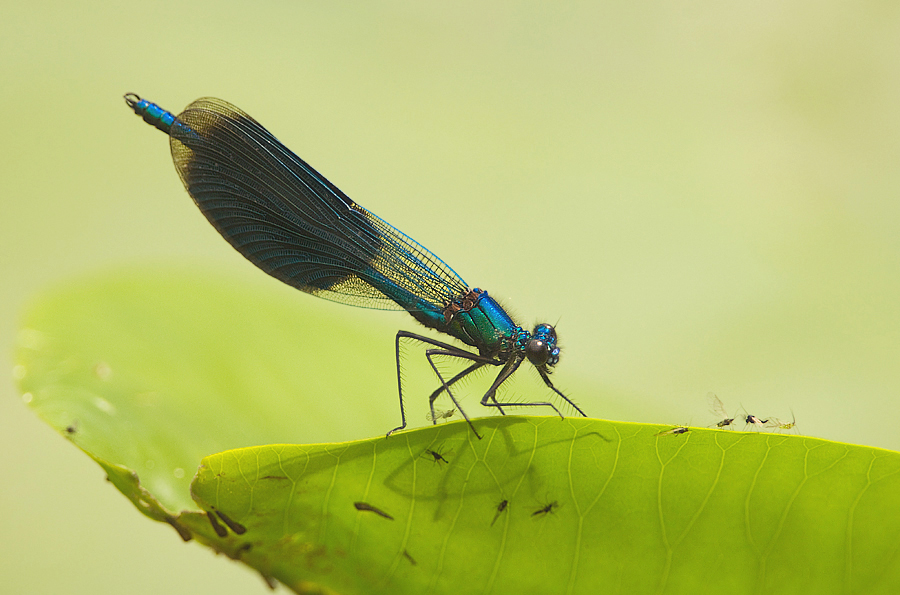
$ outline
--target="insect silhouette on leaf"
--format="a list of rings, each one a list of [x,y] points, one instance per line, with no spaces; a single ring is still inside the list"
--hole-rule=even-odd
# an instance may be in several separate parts
[[[502,512],[507,509],[509,503],[507,499],[504,499],[498,504],[495,515],[491,524],[492,527],[499,517]]]
[[[438,464],[438,466],[450,462],[442,455],[447,454],[449,457],[453,452],[443,453],[436,450],[430,449],[426,449],[424,454],[432,457],[434,463]]]
[[[559,505],[557,501],[552,501],[532,513],[531,516],[534,517],[544,516],[553,512]]]

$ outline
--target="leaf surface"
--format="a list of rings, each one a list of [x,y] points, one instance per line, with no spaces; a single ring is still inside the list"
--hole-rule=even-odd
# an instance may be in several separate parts
[[[341,318],[303,315],[290,300],[222,279],[160,268],[104,276],[48,293],[27,315],[18,341],[16,375],[28,403],[43,419],[101,464],[113,484],[143,513],[282,582],[298,592],[373,593],[635,593],[896,593],[900,587],[900,453],[792,435],[700,429],[681,434],[659,434],[667,427],[573,418],[508,416],[475,420],[485,439],[477,441],[462,421],[397,434],[387,439],[368,428],[391,428],[393,419],[366,410],[372,393],[352,394],[368,373],[360,363],[374,356],[370,339]],[[337,443],[295,444],[341,433],[378,437]],[[335,336],[345,339],[337,367],[322,341]],[[340,372],[352,360],[360,375]]]

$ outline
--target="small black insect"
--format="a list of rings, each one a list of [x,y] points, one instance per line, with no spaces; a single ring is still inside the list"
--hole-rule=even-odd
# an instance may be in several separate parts
[[[532,513],[532,517],[542,516],[553,512],[553,510],[559,506],[557,501],[553,501]]]
[[[758,428],[764,428],[766,423],[770,422],[768,419],[762,420],[755,416],[747,413],[745,420],[745,425],[752,424]]]
[[[735,419],[734,417],[729,417],[720,399],[713,393],[709,391],[707,398],[710,409],[715,415],[722,420],[715,424],[716,427],[723,428],[732,425]]]
[[[438,464],[439,466],[444,463],[450,463],[440,452],[430,449],[426,449],[424,453],[433,457],[433,462]]]

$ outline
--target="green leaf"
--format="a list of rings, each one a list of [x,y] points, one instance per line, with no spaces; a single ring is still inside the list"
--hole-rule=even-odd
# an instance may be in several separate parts
[[[365,388],[381,386],[386,393],[396,386],[391,374],[393,335],[367,333],[339,315],[348,308],[306,298],[288,287],[273,289],[240,277],[216,275],[189,267],[141,267],[76,281],[42,295],[25,314],[16,352],[16,376],[28,404],[40,417],[95,458],[121,465],[138,473],[142,484],[170,510],[194,508],[189,493],[190,480],[203,456],[228,449],[277,442],[314,442],[380,434],[397,425],[396,394],[387,395],[388,406],[371,408],[365,415],[346,415],[343,404],[370,398]],[[345,374],[347,362],[372,362],[377,364],[355,366],[353,375]],[[312,302],[326,306],[326,311],[303,311]],[[345,403],[322,395],[346,394]]]
[[[571,418],[513,416],[475,420],[485,439],[477,441],[463,422],[444,423],[383,438],[395,420],[365,407],[366,399],[394,400],[393,387],[365,377],[369,370],[390,369],[392,354],[344,316],[302,313],[295,297],[185,270],[144,269],[100,277],[49,293],[26,316],[19,340],[15,373],[27,402],[42,418],[100,463],[113,483],[144,514],[246,564],[300,592],[373,593],[593,593],[605,591],[680,593],[896,593],[900,587],[900,453],[791,435],[699,429],[682,434],[659,434],[665,427]],[[378,436],[345,443],[291,445],[331,436]],[[384,362],[371,363],[379,351],[388,351]],[[372,390],[354,397],[360,383]]]
[[[682,435],[656,436],[659,426],[547,417],[509,417],[478,421],[481,442],[460,422],[400,435],[342,444],[302,446],[276,445],[230,451],[205,458],[192,488],[196,502],[206,510],[218,511],[247,529],[241,536],[230,532],[220,543],[262,571],[299,590],[309,580],[343,593],[596,593],[600,584],[628,592],[827,593],[895,593],[900,573],[898,561],[900,454],[795,436],[698,429]],[[354,508],[360,501],[394,517]],[[446,462],[436,461],[431,452],[441,453]]]

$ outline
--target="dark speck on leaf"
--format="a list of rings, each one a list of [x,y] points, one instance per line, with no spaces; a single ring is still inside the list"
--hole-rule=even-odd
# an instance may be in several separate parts
[[[220,518],[235,534],[240,535],[244,534],[246,532],[246,528],[242,525],[232,520],[223,513],[217,510],[216,513]]]
[[[219,537],[223,538],[227,536],[227,529],[220,524],[213,513],[207,512],[207,516],[212,527],[215,532]]]
[[[355,502],[354,505],[355,508],[360,511],[368,511],[373,512],[385,518],[391,520],[395,519],[389,514],[367,503],[361,502]]]

